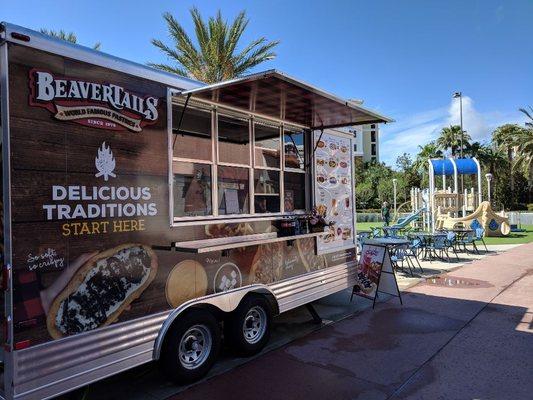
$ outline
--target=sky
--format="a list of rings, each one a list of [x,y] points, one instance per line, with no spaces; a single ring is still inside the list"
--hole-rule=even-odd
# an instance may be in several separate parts
[[[102,51],[140,63],[169,61],[149,42],[153,37],[171,43],[162,16],[164,12],[171,12],[189,33],[193,32],[189,9],[195,5],[205,17],[213,15],[220,9],[226,19],[232,19],[240,10],[246,10],[250,22],[243,38],[243,44],[259,37],[282,41],[276,50],[277,58],[261,65],[255,71],[274,68],[344,98],[363,99],[366,106],[392,118],[396,121],[381,127],[380,155],[382,160],[393,166],[397,156],[404,152],[416,154],[418,146],[436,138],[442,127],[459,122],[459,105],[451,96],[457,90],[463,93],[464,129],[476,140],[487,142],[494,127],[506,123],[523,123],[526,119],[517,109],[533,104],[533,0],[375,0],[359,1],[271,0],[265,1],[161,0],[139,1],[94,0],[14,1],[0,0],[0,19],[34,29],[45,28],[73,31],[77,34],[79,43],[87,45],[102,42]]]

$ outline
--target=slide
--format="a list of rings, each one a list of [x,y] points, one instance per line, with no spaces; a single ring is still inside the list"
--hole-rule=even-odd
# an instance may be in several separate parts
[[[400,229],[405,227],[412,222],[418,220],[422,212],[425,211],[425,208],[420,208],[420,209],[405,217],[399,218],[396,223],[396,224],[389,226],[388,229]]]
[[[482,226],[485,230],[485,236],[506,236],[511,232],[508,218],[499,215],[493,211],[489,202],[484,200],[473,213],[464,217],[457,218],[453,218],[447,215],[438,215],[436,219],[436,229],[452,229],[459,224],[464,224],[465,227],[475,229]]]

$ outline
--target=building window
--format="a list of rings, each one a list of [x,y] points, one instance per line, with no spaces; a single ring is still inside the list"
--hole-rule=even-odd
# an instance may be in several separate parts
[[[371,124],[370,127],[371,129],[375,129],[376,128],[376,124]]]
[[[371,142],[376,142],[376,133],[375,131],[371,131]]]
[[[371,158],[372,163],[373,162],[377,162],[377,158],[375,156]]]
[[[374,156],[377,154],[376,149],[377,151],[377,147],[376,144],[372,143],[374,144],[371,144],[371,155]]]
[[[354,144],[354,152],[357,152],[357,144]]]
[[[310,133],[278,124],[270,121],[222,112],[194,103],[186,108],[179,133],[177,128],[183,109],[181,105],[173,105],[173,135],[170,142],[173,156],[171,174],[173,215],[176,222],[188,219],[205,219],[229,216],[233,218],[257,215],[279,215],[307,209],[306,195],[308,178],[307,149]]]

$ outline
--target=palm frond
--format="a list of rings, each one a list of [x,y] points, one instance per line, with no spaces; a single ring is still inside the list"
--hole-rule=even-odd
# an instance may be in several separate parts
[[[524,114],[531,120],[530,122],[526,122],[525,125],[530,128],[533,128],[533,107],[529,106],[530,111],[529,111],[524,108],[519,108],[519,112],[520,111]]]
[[[158,39],[152,39],[152,44],[161,50],[176,66],[169,65],[162,63],[153,63],[149,65],[169,71],[187,71],[187,75],[205,82],[211,83],[234,78],[246,73],[250,69],[265,61],[273,59],[276,55],[272,50],[279,42],[269,42],[264,38],[253,40],[239,52],[237,50],[243,34],[249,22],[244,11],[240,12],[231,23],[226,22],[219,10],[215,16],[209,17],[207,21],[203,19],[198,9],[194,6],[190,11],[194,26],[195,40],[188,36],[184,29],[170,13],[165,13],[163,16],[173,43],[169,45]]]
[[[166,64],[151,63],[147,63],[148,66],[168,72],[187,77],[189,76],[187,71],[181,68],[175,66],[171,66]]]

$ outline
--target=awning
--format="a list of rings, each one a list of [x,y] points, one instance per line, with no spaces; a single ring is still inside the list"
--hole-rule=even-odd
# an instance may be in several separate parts
[[[461,159],[431,159],[430,162],[433,168],[433,172],[435,176],[449,175],[454,175],[456,169],[458,175],[471,175],[478,174],[479,170],[477,160],[474,158],[463,158]]]
[[[393,120],[368,109],[361,107],[295,79],[275,70],[267,71],[228,81],[218,83],[180,92],[178,96],[185,96],[190,95],[191,99],[203,100],[218,105],[236,109],[300,125],[314,129],[321,129],[375,123],[385,123]]]

